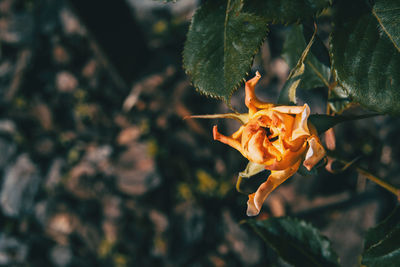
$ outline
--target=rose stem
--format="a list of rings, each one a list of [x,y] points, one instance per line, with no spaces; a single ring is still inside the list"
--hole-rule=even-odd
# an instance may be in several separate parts
[[[360,167],[354,167],[355,170],[366,177],[368,179],[382,187],[392,193],[397,196],[397,197],[400,202],[400,189],[397,188],[389,183],[378,177],[372,174],[366,170]],[[329,156],[334,158],[344,164],[348,165],[350,163],[346,161],[330,155]]]
[[[400,202],[400,189],[399,189],[385,181],[378,177],[370,173],[364,169],[359,167],[354,168],[361,174],[365,176],[368,179],[384,188],[390,192],[396,195]]]

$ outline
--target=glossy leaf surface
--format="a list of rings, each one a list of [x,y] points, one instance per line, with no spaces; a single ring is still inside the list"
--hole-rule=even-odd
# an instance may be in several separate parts
[[[385,220],[380,224],[374,228],[370,229],[367,233],[365,241],[364,248],[362,263],[363,264],[369,267],[379,267],[377,266],[393,267],[397,266],[400,262],[400,209],[398,206],[391,215]]]
[[[232,1],[218,0],[208,1],[197,10],[194,16],[188,33],[183,55],[184,59],[184,67],[192,79],[194,85],[200,92],[210,96],[222,99],[228,102],[234,90],[238,88],[242,82],[250,68],[254,57],[267,34],[267,24],[265,19],[242,11],[241,1],[237,0]]]
[[[330,68],[326,66],[319,62],[317,58],[310,52],[305,61],[305,68],[303,76],[301,81],[299,87],[303,89],[312,89],[318,87],[329,86]],[[283,56],[285,60],[288,64],[291,69],[295,67],[297,62],[305,48],[307,44],[303,34],[303,27],[300,25],[293,25],[287,33],[283,48]]]
[[[330,50],[332,57],[332,61],[337,77],[339,83],[350,95],[354,101],[358,102],[370,109],[383,113],[400,114],[400,53],[392,39],[398,39],[398,31],[395,30],[390,38],[382,28],[370,7],[363,1],[342,1],[339,2],[334,18],[334,28],[332,33]],[[400,16],[400,6],[397,0],[397,9],[387,13],[386,20],[398,20]]]
[[[254,13],[267,19],[269,22],[286,24],[298,22],[302,20],[309,19],[314,17],[318,14],[325,8],[329,6],[331,1],[329,0],[295,0],[297,1],[289,0],[271,0],[267,1],[263,0],[245,0],[245,10]]]
[[[263,221],[249,220],[247,222],[263,240],[277,252],[281,258],[294,266],[322,266],[326,267],[333,266],[339,266],[337,254],[332,250],[330,242],[320,234],[318,230],[306,222],[287,217],[283,217],[281,218],[271,218]]]

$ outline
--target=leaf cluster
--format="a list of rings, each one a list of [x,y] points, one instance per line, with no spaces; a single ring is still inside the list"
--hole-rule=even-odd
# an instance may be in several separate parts
[[[270,25],[278,23],[289,26],[282,54],[291,70],[287,80],[280,93],[278,103],[288,105],[296,103],[296,89],[305,90],[321,87],[328,89],[328,104],[333,113],[340,113],[352,104],[360,104],[371,111],[379,112],[364,116],[343,116],[311,115],[310,120],[316,127],[320,134],[340,122],[374,116],[378,113],[400,115],[400,2],[396,0],[355,0],[351,1],[339,0],[209,0],[203,2],[194,15],[188,32],[183,54],[183,64],[195,87],[200,93],[223,100],[229,104],[232,93],[240,86],[250,71],[253,60],[268,33]],[[332,249],[329,241],[312,226],[302,221],[290,218],[272,218],[264,221],[252,220],[246,221],[284,260],[296,266],[339,266],[339,259]],[[400,261],[400,210],[398,207],[390,217],[367,233],[362,258],[362,264],[368,266],[397,266]],[[328,45],[323,43],[313,23],[323,13],[328,15],[333,25]],[[244,178],[264,170],[259,166],[248,165],[245,171],[240,174],[239,178]],[[169,2],[176,2],[171,0],[163,0]]]
[[[197,10],[193,17],[188,33],[183,53],[184,68],[191,77],[194,87],[201,93],[221,99],[228,103],[233,92],[240,86],[250,70],[254,57],[265,39],[270,25],[276,23],[290,25],[282,55],[293,70],[311,37],[312,30],[311,21],[316,20],[321,13],[329,14],[333,24],[328,50],[317,34],[310,52],[304,60],[304,67],[297,79],[302,81],[297,85],[301,89],[312,89],[318,87],[330,88],[330,102],[332,110],[340,112],[352,103],[358,103],[371,110],[394,115],[400,114],[400,27],[400,2],[393,0],[376,0],[372,5],[370,1],[362,0],[347,1],[313,0],[290,1],[286,0],[215,0],[204,2]],[[280,100],[294,98],[283,87]]]
[[[271,218],[263,221],[249,220],[246,223],[270,246],[274,249],[281,258],[294,266],[340,266],[339,259],[337,255],[332,248],[331,244],[327,238],[321,235],[317,229],[311,225],[303,221],[287,217]],[[380,224],[367,232],[364,246],[364,250],[361,256],[362,264],[369,267],[381,266],[396,267],[400,261],[400,245],[399,241],[400,231],[400,208],[396,208],[391,215]]]

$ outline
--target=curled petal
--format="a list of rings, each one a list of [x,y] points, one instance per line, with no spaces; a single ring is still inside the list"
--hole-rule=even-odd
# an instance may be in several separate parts
[[[247,204],[247,216],[254,216],[258,215],[263,204],[265,200],[272,191],[282,183],[295,174],[299,167],[302,160],[298,160],[295,164],[288,168],[284,170],[280,171],[272,171],[266,182],[260,185],[256,192],[250,195]]]
[[[304,104],[302,113],[296,114],[296,115],[294,123],[293,128],[291,139],[294,140],[295,140],[300,137],[307,135],[310,135],[310,132],[308,126],[307,120],[309,116],[310,112],[310,110],[307,104]]]
[[[274,104],[268,103],[263,102],[259,100],[255,94],[255,86],[261,77],[260,73],[257,70],[256,74],[257,75],[245,83],[245,95],[246,93],[245,99],[245,103],[249,110],[249,115],[251,116],[259,110],[257,109],[268,109],[274,106]]]
[[[247,216],[255,216],[259,214],[260,210],[261,209],[257,208],[254,200],[255,193],[248,195],[249,198],[247,204]]]
[[[277,161],[275,158],[273,161],[267,162],[265,164],[265,168],[272,171],[275,170],[284,170],[294,165],[298,161],[304,158],[302,156],[307,147],[306,142],[299,150],[295,152],[289,151],[285,153],[281,161]]]
[[[262,164],[266,159],[266,149],[263,145],[263,141],[265,140],[265,135],[262,131],[257,131],[250,139],[248,143],[248,156],[249,160],[258,163]]]
[[[305,161],[304,159],[303,165],[309,170],[311,170],[313,166],[319,162],[325,155],[325,150],[321,144],[319,139],[315,136],[313,136],[308,139],[309,148],[306,154]]]
[[[277,107],[273,107],[272,110],[277,111],[281,113],[292,114],[299,114],[303,112],[304,110],[304,106],[275,106]]]
[[[222,134],[218,132],[218,130],[217,125],[214,125],[213,130],[213,139],[219,141],[232,147],[236,149],[240,152],[241,152],[244,157],[247,157],[246,153],[243,150],[240,143],[237,139],[233,138],[236,137],[238,135],[240,135],[243,130],[242,126],[237,132],[233,134],[233,137],[229,137]]]

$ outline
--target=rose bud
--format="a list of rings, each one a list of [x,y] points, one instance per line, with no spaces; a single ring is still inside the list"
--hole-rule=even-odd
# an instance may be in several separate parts
[[[278,186],[290,177],[296,173],[302,163],[310,171],[325,155],[325,150],[321,144],[315,128],[308,120],[310,110],[307,104],[300,106],[289,106],[277,105],[260,101],[255,95],[254,88],[261,76],[257,71],[255,77],[245,83],[245,92],[246,94],[245,103],[248,108],[248,114],[222,114],[198,116],[192,116],[199,118],[234,118],[244,123],[237,131],[230,136],[225,136],[218,132],[217,125],[213,129],[213,138],[236,149],[246,158],[252,163],[263,165],[264,168],[271,171],[271,173],[265,182],[261,184],[255,193],[250,194],[247,204],[247,216],[253,216],[258,215],[263,204],[268,195]]]

